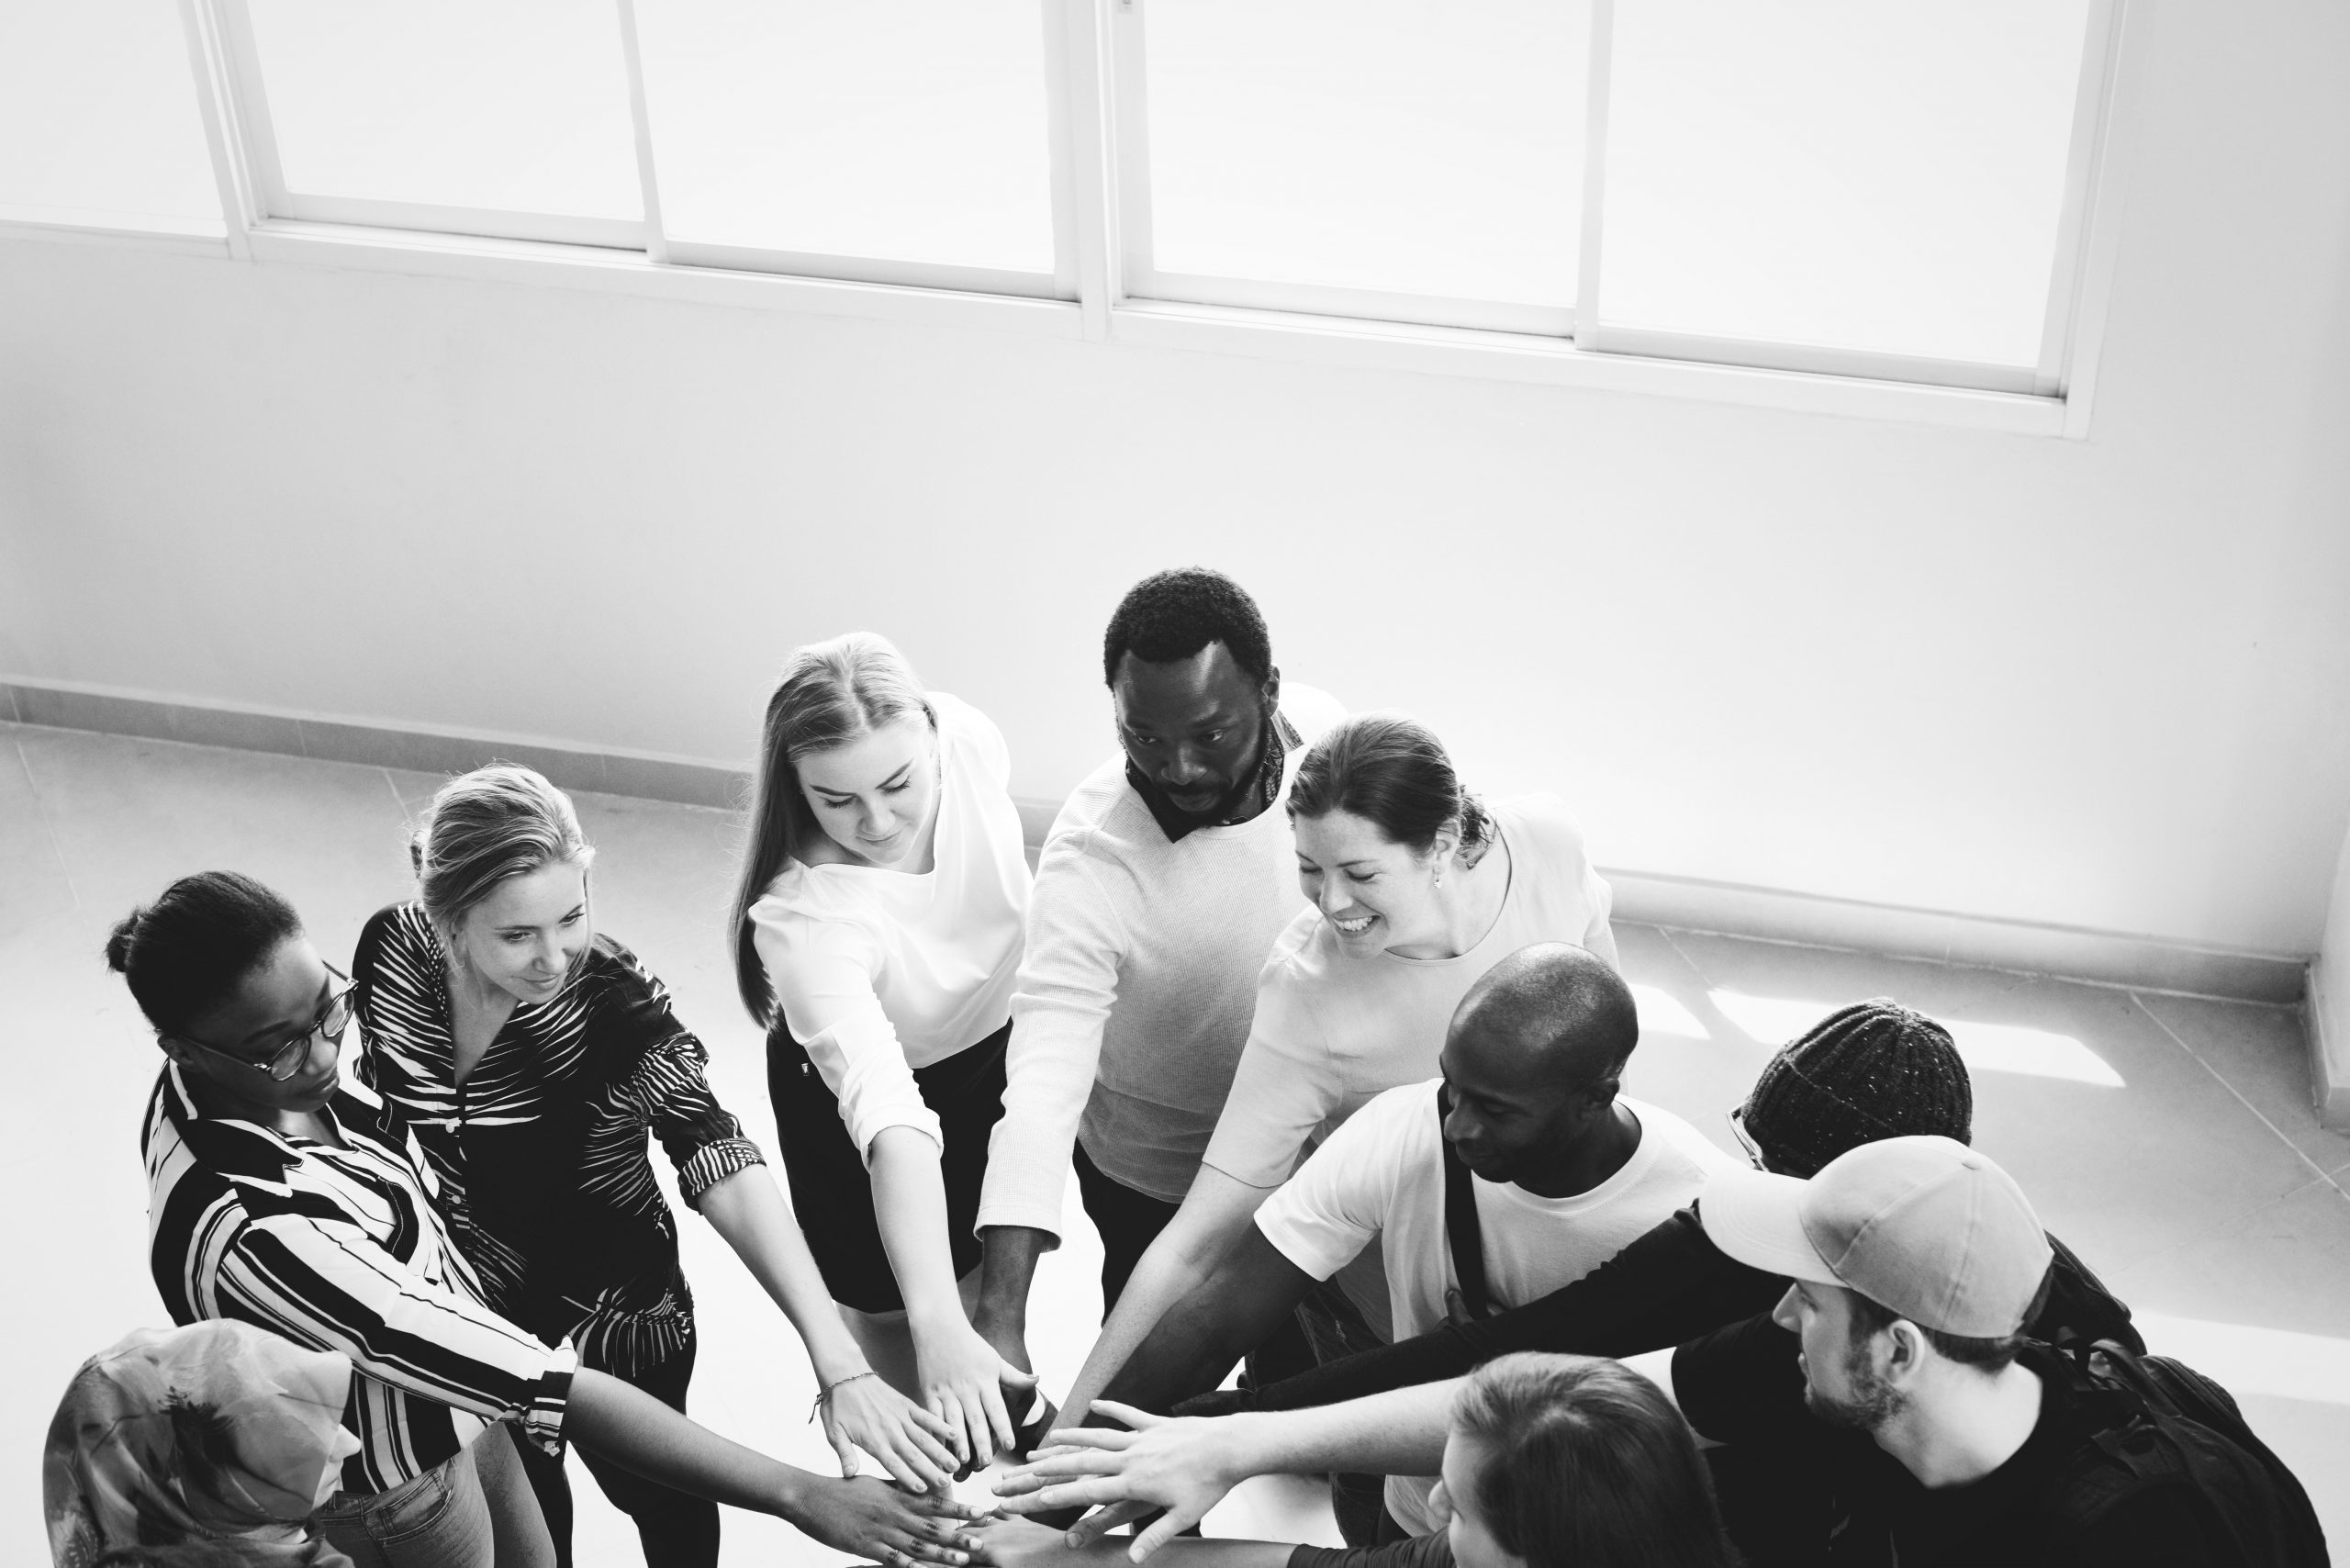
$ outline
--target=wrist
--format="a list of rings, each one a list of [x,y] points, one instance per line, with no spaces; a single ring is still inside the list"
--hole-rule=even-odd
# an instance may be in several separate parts
[[[1213,1460],[1218,1481],[1227,1487],[1258,1473],[1270,1473],[1279,1468],[1278,1437],[1281,1430],[1280,1423],[1269,1420],[1265,1413],[1243,1411],[1221,1419],[1226,1424],[1225,1441],[1214,1446]]]
[[[963,1311],[957,1298],[946,1305],[928,1305],[919,1307],[909,1305],[907,1320],[909,1331],[916,1342],[918,1352],[923,1345],[938,1345],[971,1331],[972,1327]]]
[[[776,1488],[773,1514],[802,1529],[811,1511],[810,1484],[820,1478],[791,1465],[781,1465],[782,1474]]]
[[[844,1336],[844,1344],[827,1344],[821,1349],[810,1346],[811,1364],[820,1389],[832,1387],[851,1378],[872,1371],[868,1361],[853,1339]]]

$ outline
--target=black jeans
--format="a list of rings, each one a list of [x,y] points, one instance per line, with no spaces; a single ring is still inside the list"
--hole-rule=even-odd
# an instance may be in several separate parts
[[[608,1499],[635,1523],[648,1568],[716,1568],[719,1560],[720,1523],[717,1504],[649,1482],[582,1447],[581,1457]],[[572,1568],[573,1503],[563,1462],[524,1441],[516,1445],[547,1524],[559,1568]],[[632,1376],[611,1372],[683,1413],[697,1351],[690,1341],[678,1355]]]

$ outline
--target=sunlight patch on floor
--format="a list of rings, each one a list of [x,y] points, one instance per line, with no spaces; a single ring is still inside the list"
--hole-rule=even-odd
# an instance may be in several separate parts
[[[1949,1030],[1970,1070],[2025,1074],[2110,1088],[2124,1088],[2124,1081],[2113,1068],[2076,1036],[2042,1029],[1978,1023],[1945,1017],[1936,1019]],[[1725,989],[1710,990],[1707,997],[1721,1013],[1759,1043],[1776,1047],[1797,1037],[1843,1003],[1801,999],[1760,997]]]
[[[1669,1036],[1702,1041],[1711,1038],[1710,1033],[1685,1005],[1668,992],[1655,986],[1634,983],[1629,988],[1636,1002],[1641,1036],[1645,1038],[1661,1036]]]

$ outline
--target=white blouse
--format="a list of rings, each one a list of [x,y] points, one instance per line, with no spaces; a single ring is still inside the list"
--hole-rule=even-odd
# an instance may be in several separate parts
[[[922,1098],[912,1073],[979,1043],[1005,1025],[1019,965],[1031,882],[1020,819],[1008,791],[1009,755],[999,729],[979,711],[946,694],[933,691],[942,776],[930,871],[920,873],[841,863],[788,865],[751,910],[755,947],[777,995],[782,1021],[837,1097],[844,1125],[862,1154],[889,1126],[912,1126],[943,1144],[939,1121]]]

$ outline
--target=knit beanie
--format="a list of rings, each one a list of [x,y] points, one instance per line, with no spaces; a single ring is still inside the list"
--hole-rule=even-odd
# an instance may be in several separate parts
[[[1971,1134],[1972,1095],[1968,1072],[1947,1029],[1928,1016],[1881,997],[1838,1009],[1778,1052],[1762,1070],[1740,1114],[1745,1129],[1778,1171],[1807,1179],[1837,1157],[1864,1143],[1901,1136],[1937,1135],[1967,1144]]]

